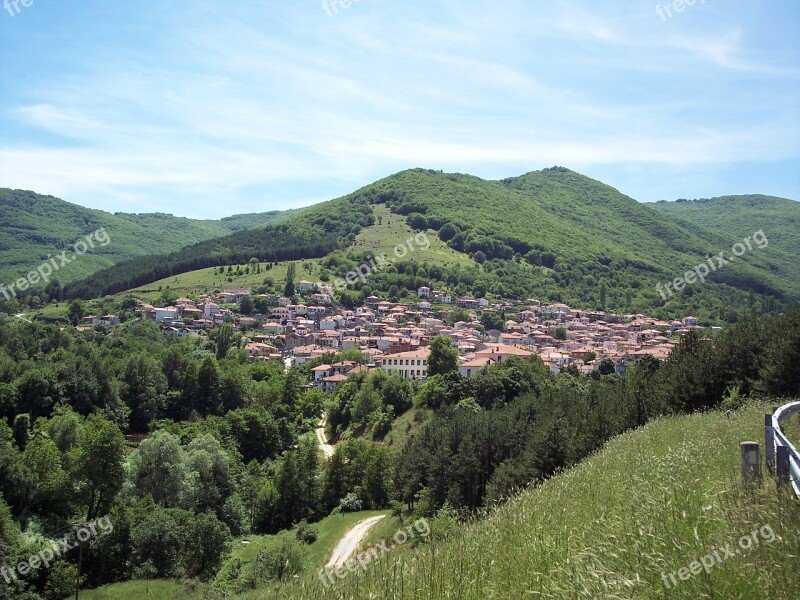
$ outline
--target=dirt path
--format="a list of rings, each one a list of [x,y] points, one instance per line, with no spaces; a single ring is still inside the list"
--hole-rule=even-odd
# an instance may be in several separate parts
[[[359,522],[349,530],[337,544],[334,549],[331,557],[326,567],[329,569],[343,566],[346,561],[354,554],[370,529],[377,522],[385,517],[385,515],[380,515],[368,518]]]
[[[334,454],[334,447],[327,443],[324,427],[325,427],[325,422],[323,418],[316,430],[316,435],[319,442],[325,458],[328,458]]]

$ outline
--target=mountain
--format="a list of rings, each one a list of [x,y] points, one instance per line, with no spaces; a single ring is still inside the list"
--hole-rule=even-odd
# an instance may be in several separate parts
[[[200,268],[247,262],[252,256],[264,261],[318,259],[333,274],[341,274],[361,261],[357,239],[377,227],[376,208],[390,209],[392,220],[402,220],[418,231],[424,229],[467,258],[470,266],[426,266],[425,252],[415,253],[411,269],[400,264],[393,270],[373,276],[369,285],[380,291],[396,284],[401,295],[424,282],[446,287],[458,293],[488,294],[503,297],[534,297],[581,307],[639,311],[668,316],[692,311],[710,320],[736,319],[735,312],[754,306],[773,309],[800,300],[800,280],[796,263],[788,260],[788,248],[800,249],[790,242],[752,250],[717,269],[712,257],[724,251],[730,256],[731,234],[631,199],[609,186],[559,166],[499,181],[487,181],[473,176],[418,169],[400,172],[338,199],[319,204],[275,224],[196,244],[164,256],[139,258],[101,272],[69,288],[69,295],[88,297],[117,292]],[[676,293],[662,294],[655,288],[702,264],[712,264],[705,286],[698,282]],[[764,213],[763,230],[777,230],[784,211],[795,216],[800,205],[782,205],[776,213]]]
[[[796,201],[772,196],[758,195],[737,195],[693,200],[681,199],[673,202],[661,201],[646,205],[665,214],[709,228],[726,235],[734,243],[761,229],[769,240],[770,246],[791,254],[794,261],[796,253],[800,250],[800,203]]]
[[[0,188],[0,282],[11,282],[42,264],[48,257],[70,248],[79,240],[102,227],[106,229],[111,241],[104,246],[99,246],[58,272],[57,277],[62,283],[83,278],[98,270],[137,256],[170,252],[199,241],[224,236],[236,231],[253,228],[283,218],[295,211],[279,211],[233,216],[218,221],[188,219],[161,213],[147,214],[110,213],[82,207],[51,196],[44,196],[28,191]]]

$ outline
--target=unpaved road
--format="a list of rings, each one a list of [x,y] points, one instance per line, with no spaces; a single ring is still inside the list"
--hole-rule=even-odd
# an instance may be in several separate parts
[[[335,547],[326,568],[330,569],[344,566],[344,564],[355,552],[371,527],[387,515],[379,515],[377,516],[368,518],[359,522],[348,531],[338,543]]]
[[[334,453],[334,447],[327,442],[324,429],[325,425],[325,422],[323,418],[316,430],[316,434],[325,458],[331,457]]]

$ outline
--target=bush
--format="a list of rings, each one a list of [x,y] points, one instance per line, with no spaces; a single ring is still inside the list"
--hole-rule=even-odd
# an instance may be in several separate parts
[[[304,545],[296,540],[289,538],[282,538],[274,547],[260,551],[255,561],[256,581],[285,581],[302,572],[305,558],[307,551]]]
[[[362,510],[363,506],[363,502],[355,492],[350,492],[341,501],[338,507],[338,512],[346,513],[349,512],[357,512]]]
[[[308,524],[306,520],[302,520],[296,527],[296,531],[295,536],[298,541],[306,545],[314,543],[317,539],[318,535],[318,530]]]

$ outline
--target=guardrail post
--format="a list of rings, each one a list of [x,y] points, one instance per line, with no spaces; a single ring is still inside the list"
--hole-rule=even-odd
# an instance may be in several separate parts
[[[772,424],[772,414],[765,414],[764,428],[765,448],[765,461],[767,470],[771,475],[775,470],[775,457],[774,430]]]
[[[778,487],[780,487],[788,484],[790,480],[790,464],[789,455],[790,457],[789,447],[780,445],[776,449],[776,474]]]
[[[749,441],[740,443],[741,471],[742,481],[745,485],[749,484],[760,478],[760,459],[759,444],[756,442]]]

